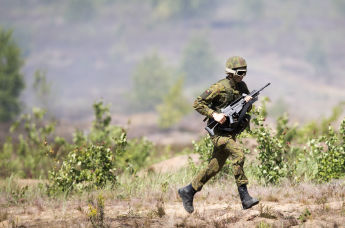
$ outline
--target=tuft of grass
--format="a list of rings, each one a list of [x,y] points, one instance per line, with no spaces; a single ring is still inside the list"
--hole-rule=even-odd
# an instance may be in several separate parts
[[[261,217],[271,219],[275,219],[278,217],[274,215],[274,212],[273,212],[271,207],[263,205],[264,204],[260,204],[259,207],[259,213],[260,211],[259,217]]]
[[[308,208],[305,208],[305,209],[302,213],[298,218],[300,221],[304,223],[305,222],[309,219],[311,219],[312,214],[311,213]]]
[[[272,225],[269,224],[264,221],[262,221],[254,227],[259,228],[272,228]]]
[[[165,216],[166,214],[164,204],[164,202],[162,198],[161,198],[157,201],[155,209],[153,209],[147,213],[147,217],[152,218],[157,217],[161,218]]]
[[[109,225],[105,223],[104,204],[104,198],[100,193],[97,198],[97,202],[96,203],[92,202],[92,204],[89,204],[88,220],[91,222],[93,228],[105,228],[110,227]]]

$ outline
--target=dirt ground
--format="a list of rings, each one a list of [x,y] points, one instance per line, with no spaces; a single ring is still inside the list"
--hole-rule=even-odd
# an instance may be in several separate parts
[[[235,183],[225,183],[221,181],[209,184],[200,192],[196,194],[194,203],[195,211],[191,214],[187,214],[177,193],[178,186],[170,182],[164,194],[158,190],[154,191],[149,189],[138,196],[122,199],[117,194],[109,190],[104,193],[104,219],[97,219],[99,227],[136,227],[345,227],[345,179],[330,183],[317,185],[308,183],[303,183],[295,186],[287,183],[280,186],[262,186],[253,184],[249,186],[249,192],[260,199],[260,204],[248,210],[242,210]],[[0,209],[0,227],[93,227],[90,218],[90,199],[80,196],[76,196],[66,199],[46,199],[37,197],[30,201],[25,201],[9,205]],[[34,185],[40,182],[36,180],[22,180],[19,185]],[[102,210],[97,207],[98,213]],[[3,206],[5,201],[1,199]]]
[[[162,203],[160,206],[158,200],[155,206],[145,209],[140,206],[140,199],[133,199],[129,201],[125,201],[113,200],[106,203],[105,208],[105,217],[104,222],[111,227],[254,227],[262,225],[268,225],[264,227],[299,227],[345,227],[345,221],[344,202],[337,201],[320,205],[316,204],[305,204],[298,202],[287,203],[273,202],[262,200],[260,204],[249,210],[242,210],[238,200],[232,201],[219,200],[218,202],[210,203],[200,198],[195,201],[196,211],[190,215],[184,211],[180,201]],[[68,202],[53,208],[48,208],[37,203],[37,205],[25,207],[9,207],[7,212],[11,218],[0,223],[0,227],[12,227],[13,223],[17,227],[91,227],[91,223],[88,220],[88,206],[82,206]]]

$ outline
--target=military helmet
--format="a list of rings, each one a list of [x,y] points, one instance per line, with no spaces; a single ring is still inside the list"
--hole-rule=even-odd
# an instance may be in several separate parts
[[[235,72],[232,70],[240,68],[245,68],[247,67],[247,63],[246,63],[245,59],[239,56],[235,56],[228,58],[226,62],[226,71],[227,73],[231,73]]]

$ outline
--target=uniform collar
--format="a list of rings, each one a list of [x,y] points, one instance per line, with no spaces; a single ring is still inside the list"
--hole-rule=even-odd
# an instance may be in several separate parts
[[[237,88],[237,84],[233,78],[228,78],[227,76],[227,78],[229,81],[232,88]]]

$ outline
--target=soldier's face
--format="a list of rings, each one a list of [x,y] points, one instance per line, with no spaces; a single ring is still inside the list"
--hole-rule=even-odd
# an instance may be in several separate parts
[[[241,82],[244,76],[234,75],[234,80],[237,82]]]
[[[241,69],[237,69],[236,72],[234,76],[234,80],[237,82],[241,82],[243,78],[246,74],[247,73],[247,69],[245,68],[239,68]]]

